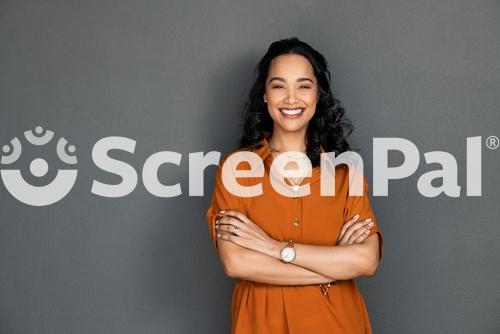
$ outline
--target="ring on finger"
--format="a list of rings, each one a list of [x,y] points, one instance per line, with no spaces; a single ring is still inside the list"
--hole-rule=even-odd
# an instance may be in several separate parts
[[[231,233],[236,236],[238,236],[237,231],[238,233],[239,227],[235,226],[234,225]]]

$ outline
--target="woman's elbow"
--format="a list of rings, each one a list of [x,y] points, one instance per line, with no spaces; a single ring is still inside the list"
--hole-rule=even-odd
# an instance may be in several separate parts
[[[371,255],[366,257],[365,262],[363,268],[363,276],[370,277],[376,276],[375,275],[379,266],[379,260],[378,256]]]
[[[241,265],[242,261],[240,252],[238,252],[234,249],[230,250],[226,249],[225,251],[220,251],[220,258],[224,272],[228,277],[233,278],[239,278],[241,275]]]
[[[235,261],[230,260],[226,259],[226,260],[222,262],[224,272],[226,275],[227,276],[231,278],[239,278],[239,270]]]
[[[373,277],[376,273],[378,269],[380,260],[379,249],[379,244],[377,238],[372,237],[368,239],[362,244],[360,246],[362,249],[362,275],[368,277]]]

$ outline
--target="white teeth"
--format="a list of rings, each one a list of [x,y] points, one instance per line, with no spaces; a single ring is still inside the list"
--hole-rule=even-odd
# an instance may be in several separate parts
[[[288,115],[295,115],[300,113],[304,110],[302,109],[280,109],[282,112]]]

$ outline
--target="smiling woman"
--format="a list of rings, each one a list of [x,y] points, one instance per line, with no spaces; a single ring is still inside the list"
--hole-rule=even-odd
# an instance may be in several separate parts
[[[271,65],[270,77],[267,81],[267,87],[266,92],[263,96],[263,100],[268,106],[269,113],[275,124],[282,127],[286,131],[292,132],[296,129],[304,128],[304,124],[308,123],[312,117],[315,111],[315,106],[318,99],[317,92],[317,84],[311,64],[303,56],[294,54],[287,54],[278,56],[272,60]],[[297,150],[303,151],[306,147],[297,147]],[[287,122],[284,120],[297,120],[293,122]],[[299,141],[299,144],[303,145],[305,144]]]
[[[369,200],[367,182],[363,177],[363,194],[359,196],[348,196],[349,187],[348,168],[344,165],[335,166],[335,197],[320,196],[320,153],[333,151],[337,155],[350,149],[345,137],[351,130],[351,124],[344,116],[344,111],[330,90],[330,75],[325,58],[307,44],[295,38],[273,42],[257,67],[257,76],[244,111],[244,131],[238,151],[250,151],[258,155],[264,163],[265,177],[261,179],[244,178],[241,182],[246,187],[262,181],[263,195],[254,197],[237,196],[223,187],[222,168],[228,156],[222,158],[217,169],[213,194],[206,216],[211,235],[226,275],[240,279],[234,288],[231,308],[232,318],[232,334],[335,333],[364,334],[372,332],[366,306],[354,278],[375,275],[382,253],[383,239]],[[311,160],[312,174],[298,179],[286,179],[295,186],[310,184],[310,193],[304,196],[287,197],[274,191],[269,176],[272,162],[288,151],[301,151]]]

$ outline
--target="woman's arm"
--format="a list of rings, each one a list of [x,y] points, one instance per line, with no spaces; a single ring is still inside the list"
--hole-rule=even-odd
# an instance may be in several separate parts
[[[343,246],[323,246],[294,243],[296,253],[296,257],[291,263],[339,280],[350,279],[365,276],[369,277],[374,275],[378,267],[379,261],[379,239],[377,233],[370,235],[363,243]],[[269,255],[279,260],[281,249],[286,246],[286,242],[275,241],[274,247],[269,251]]]
[[[327,283],[333,279],[302,267],[292,264],[286,264],[277,259],[273,258],[269,256],[237,245],[229,241],[221,240],[218,244],[218,252],[226,275],[231,277],[269,284],[284,285],[299,285],[322,284]]]
[[[217,223],[221,217],[217,202],[222,202],[224,206],[228,207],[227,198],[233,199],[229,196],[219,197],[220,192],[216,192],[212,200],[212,204],[207,211],[206,216],[213,242],[223,267],[224,271],[228,276],[262,283],[282,285],[295,285],[322,284],[332,280],[332,279],[304,268],[291,264],[286,264],[267,255],[261,253],[218,238]],[[239,202],[233,201],[230,204],[236,207]],[[229,221],[237,219],[235,218],[225,217]]]
[[[295,243],[296,257],[292,262],[284,265],[294,264],[319,274],[339,280],[350,279],[365,276],[373,276],[378,268],[379,260],[379,239],[371,235],[359,244],[351,244],[340,246],[324,246]],[[279,261],[281,249],[285,246],[286,242],[278,241],[271,238],[257,225],[240,212],[231,210],[225,212],[225,217],[220,220],[224,222],[218,228],[218,240],[229,241],[237,245],[263,254]],[[225,254],[227,263],[231,263],[234,272],[245,270],[245,264],[238,260],[238,252],[229,252]],[[228,232],[234,226],[238,227],[238,237]]]

